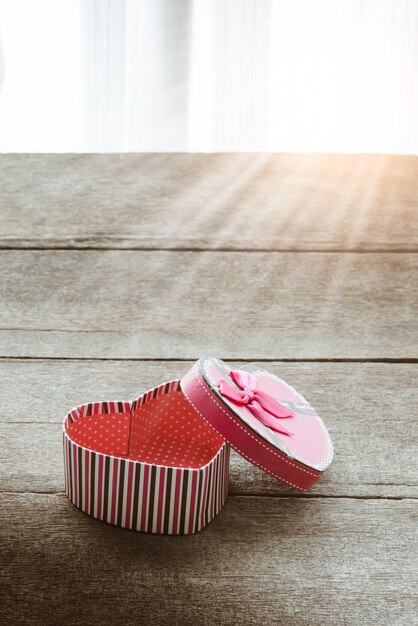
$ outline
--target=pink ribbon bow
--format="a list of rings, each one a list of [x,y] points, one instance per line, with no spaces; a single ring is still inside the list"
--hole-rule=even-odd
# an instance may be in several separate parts
[[[241,405],[246,405],[253,415],[265,425],[278,433],[290,436],[293,434],[276,421],[279,419],[292,417],[295,415],[267,393],[257,388],[257,377],[248,372],[241,370],[231,370],[230,375],[233,381],[237,384],[240,389],[237,389],[222,379],[219,384],[220,393],[234,403]]]

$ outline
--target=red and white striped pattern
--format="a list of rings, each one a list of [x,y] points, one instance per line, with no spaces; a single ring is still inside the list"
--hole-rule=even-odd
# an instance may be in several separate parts
[[[179,381],[170,381],[148,392],[132,403],[122,402],[97,403],[84,405],[73,410],[66,417],[64,423],[64,451],[66,492],[70,501],[81,510],[96,518],[125,528],[152,533],[177,534],[189,534],[199,531],[219,513],[227,498],[229,461],[229,447],[223,443],[210,462],[199,469],[179,468],[143,463],[125,458],[111,456],[90,450],[75,443],[67,433],[67,427],[82,416],[133,410],[160,395],[179,389]]]

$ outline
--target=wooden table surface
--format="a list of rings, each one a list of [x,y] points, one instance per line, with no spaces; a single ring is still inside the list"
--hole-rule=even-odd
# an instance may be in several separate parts
[[[224,154],[127,154],[123,155],[1,155],[0,160],[0,455],[0,550],[0,624],[279,625],[417,625],[417,471],[418,157],[391,156]],[[77,511],[63,494],[61,421],[68,408],[86,401],[134,396],[159,382],[182,375],[202,353],[238,363],[257,360],[298,388],[324,417],[336,447],[332,469],[306,494],[294,493],[233,453],[231,465],[230,496],[220,516],[199,534],[187,537],[152,536],[111,527]]]

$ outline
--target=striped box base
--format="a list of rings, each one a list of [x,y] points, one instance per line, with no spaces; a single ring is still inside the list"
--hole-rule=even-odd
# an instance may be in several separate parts
[[[85,404],[74,409],[65,417],[63,431],[66,494],[70,501],[81,510],[98,519],[121,527],[143,532],[180,535],[198,532],[219,513],[227,498],[229,462],[229,448],[192,408],[181,391],[179,381],[175,380],[161,385],[147,392],[132,402],[101,402]]]

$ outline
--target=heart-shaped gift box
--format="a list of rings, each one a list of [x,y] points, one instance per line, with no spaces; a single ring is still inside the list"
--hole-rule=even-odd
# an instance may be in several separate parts
[[[200,530],[218,514],[226,500],[228,489],[229,461],[229,446],[255,465],[296,489],[307,490],[331,464],[333,452],[331,440],[322,421],[314,410],[299,393],[278,377],[252,364],[235,370],[214,357],[202,357],[182,379],[164,383],[142,395],[132,402],[98,402],[81,405],[68,413],[64,420],[64,453],[66,492],[70,501],[83,511],[101,520],[127,528],[145,532],[172,534],[189,534]]]
[[[145,393],[132,402],[99,402],[81,405],[70,412],[64,420],[64,449],[66,492],[70,501],[83,511],[103,521],[139,531],[169,534],[189,534],[200,530],[218,514],[226,499],[228,483],[229,447],[196,413],[182,394],[179,379],[162,384]]]

